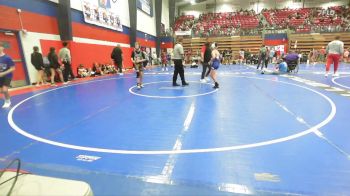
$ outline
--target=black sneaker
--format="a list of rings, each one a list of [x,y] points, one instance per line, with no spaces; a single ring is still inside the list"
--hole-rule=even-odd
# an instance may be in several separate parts
[[[190,84],[186,82],[184,82],[183,81],[182,86],[188,86]]]
[[[173,86],[181,86],[179,84],[175,83],[173,83]]]
[[[219,88],[219,85],[216,81],[215,84],[213,88],[215,89]]]

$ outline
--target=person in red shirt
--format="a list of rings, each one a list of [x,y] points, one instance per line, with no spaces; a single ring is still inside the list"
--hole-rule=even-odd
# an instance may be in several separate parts
[[[167,64],[167,54],[165,49],[161,54],[162,64],[162,71],[168,71]]]
[[[210,45],[209,42],[209,38],[206,38],[206,42],[204,44],[201,49],[201,59],[202,67],[203,67],[200,81],[204,83],[205,82],[206,82],[208,81],[204,79],[206,76],[207,78],[210,72],[210,68],[208,63],[204,63],[204,56],[206,49],[206,45]],[[208,72],[206,73],[207,68],[208,68]]]

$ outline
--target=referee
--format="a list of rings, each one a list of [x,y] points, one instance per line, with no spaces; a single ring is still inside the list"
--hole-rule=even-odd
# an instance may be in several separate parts
[[[183,64],[184,52],[182,44],[182,38],[178,38],[175,46],[174,47],[174,52],[173,50],[174,56],[173,58],[175,66],[173,77],[173,86],[179,86],[181,85],[177,84],[177,77],[179,73],[182,82],[182,86],[186,86],[190,84],[185,81],[184,72],[184,68]]]

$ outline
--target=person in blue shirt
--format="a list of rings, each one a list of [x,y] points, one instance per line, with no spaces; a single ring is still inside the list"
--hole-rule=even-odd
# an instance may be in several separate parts
[[[288,73],[288,67],[287,63],[283,61],[284,62],[280,62],[276,68],[275,73],[276,74],[283,74]]]
[[[8,90],[8,89],[10,86],[12,80],[14,69],[15,71],[15,65],[13,61],[10,56],[6,55],[4,52],[5,46],[4,48],[4,43],[0,43],[0,93],[3,93],[4,95],[5,101],[3,106],[1,107],[4,108],[9,108],[11,105],[10,96]]]
[[[288,73],[288,66],[286,62],[281,60],[279,60],[276,64],[275,69],[273,71],[269,70],[264,70],[260,73],[263,74],[270,74],[277,75],[284,74]]]

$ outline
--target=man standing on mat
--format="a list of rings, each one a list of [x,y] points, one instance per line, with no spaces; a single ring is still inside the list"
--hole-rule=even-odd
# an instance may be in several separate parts
[[[175,67],[173,77],[173,86],[178,86],[180,85],[176,83],[177,79],[177,75],[179,74],[182,82],[182,86],[185,86],[190,85],[185,81],[184,72],[184,68],[183,64],[184,52],[182,44],[182,38],[178,38],[177,41],[176,45],[174,47],[174,52],[173,50],[174,56],[174,58],[173,56]]]
[[[3,93],[4,95],[4,99],[5,101],[3,106],[1,107],[4,108],[9,108],[11,105],[10,96],[8,90],[13,76],[12,72],[13,73],[15,69],[15,65],[12,59],[7,55],[4,52],[5,46],[4,48],[4,43],[0,43],[0,93]]]
[[[122,69],[123,67],[123,59],[122,55],[123,55],[122,51],[120,47],[120,44],[118,44],[113,50],[111,54],[111,58],[113,59],[115,66],[117,66],[119,74],[119,75],[123,75]]]
[[[76,79],[75,78],[75,77],[72,70],[71,63],[71,56],[70,51],[67,46],[68,46],[68,44],[67,42],[63,42],[63,48],[60,49],[59,54],[59,58],[64,66],[63,76],[64,78],[64,82],[68,82],[69,75],[70,75],[72,80]]]
[[[265,63],[267,55],[267,50],[265,46],[266,45],[262,45],[259,51],[259,58],[257,68],[258,70],[261,64],[262,66],[261,68],[263,71]],[[267,65],[266,66],[267,68]]]
[[[333,77],[338,77],[339,75],[337,72],[339,61],[344,52],[344,44],[341,40],[340,42],[340,36],[336,36],[334,40],[329,43],[326,49],[326,53],[328,54],[327,58],[326,71],[325,77],[328,77],[328,75],[330,68],[330,66],[333,62],[334,66],[334,72]]]

